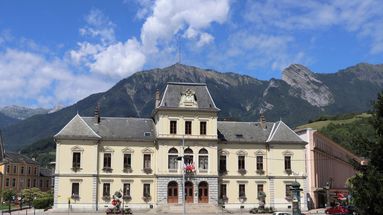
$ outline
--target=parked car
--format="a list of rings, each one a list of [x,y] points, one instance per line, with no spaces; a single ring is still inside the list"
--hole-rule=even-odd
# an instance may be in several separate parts
[[[325,210],[325,213],[328,214],[353,214],[352,211],[351,211],[345,207],[343,206],[337,205],[339,206],[332,207]]]

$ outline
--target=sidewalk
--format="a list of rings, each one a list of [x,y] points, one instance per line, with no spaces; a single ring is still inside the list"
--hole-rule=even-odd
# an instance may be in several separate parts
[[[27,209],[23,210],[11,212],[12,215],[32,215],[53,214],[63,215],[67,214],[84,215],[105,214],[105,212],[104,211],[92,212],[70,211],[56,211],[50,210],[46,211],[42,210]],[[197,214],[201,215],[208,214],[214,214],[218,215],[222,214],[231,215],[250,215],[249,210],[245,209],[241,211],[239,210],[220,211],[215,213],[208,213],[192,211],[186,211],[186,214]],[[168,213],[164,212],[160,213],[156,213],[156,209],[144,209],[142,210],[137,210],[133,211],[134,215],[154,214],[163,215],[182,215],[182,213]],[[324,215],[325,213],[325,209],[321,208],[323,209],[317,209],[311,210],[307,212],[303,212],[306,214],[315,215]],[[9,215],[9,213],[7,212],[3,212],[0,214]],[[257,214],[260,215],[271,215],[271,213],[267,213],[269,214]]]

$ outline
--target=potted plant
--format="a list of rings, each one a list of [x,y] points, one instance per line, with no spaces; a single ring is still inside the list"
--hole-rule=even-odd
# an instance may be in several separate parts
[[[242,175],[246,174],[248,172],[244,169],[239,169],[238,172]]]
[[[257,169],[256,172],[258,174],[262,175],[266,172],[262,169]]]
[[[104,167],[102,170],[105,172],[109,173],[113,171],[114,170],[110,167]]]
[[[292,170],[290,169],[285,169],[286,174],[291,175],[292,174]]]
[[[123,172],[127,173],[131,173],[132,172],[132,168],[130,167],[125,167],[123,170]]]
[[[152,169],[150,167],[146,167],[142,170],[147,174],[148,174],[152,173]]]

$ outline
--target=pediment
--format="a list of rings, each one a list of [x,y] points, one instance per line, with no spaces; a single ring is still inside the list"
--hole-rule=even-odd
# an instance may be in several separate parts
[[[247,152],[243,150],[239,150],[239,152],[238,150],[236,154],[239,156],[247,156],[248,153]]]
[[[104,149],[101,151],[106,152],[114,152],[114,150],[110,147],[106,146],[102,148]]]
[[[149,154],[155,153],[153,152],[155,151],[150,148],[146,148],[142,150],[142,153]]]
[[[122,148],[122,152],[125,154],[130,154],[134,153],[134,150],[132,148],[126,147],[123,149]]]
[[[82,152],[85,150],[81,147],[79,146],[75,146],[71,148],[71,151],[74,152]]]

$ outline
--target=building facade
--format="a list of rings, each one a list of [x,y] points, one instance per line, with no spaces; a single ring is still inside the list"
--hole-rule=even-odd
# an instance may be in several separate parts
[[[51,189],[51,180],[52,174],[50,170],[45,168],[41,168],[39,164],[34,160],[24,155],[16,153],[10,152],[5,152],[1,134],[0,135],[0,191],[10,189],[14,190],[18,194],[22,190],[36,187],[43,191],[47,191]]]
[[[77,114],[54,138],[57,144],[55,182],[55,209],[68,208],[68,203],[73,208],[88,208],[94,210],[101,210],[109,204],[111,198],[116,191],[122,194],[125,205],[134,208],[143,208],[182,203],[184,198],[186,204],[203,204],[216,205],[223,202],[227,208],[256,207],[260,204],[279,209],[289,209],[293,198],[289,189],[292,182],[299,182],[304,191],[307,187],[305,169],[305,142],[283,122],[265,122],[264,117],[258,122],[236,122],[218,121],[218,110],[211,96],[206,84],[190,83],[168,83],[162,97],[157,91],[152,118],[132,118],[100,117],[97,110],[94,117],[82,117]],[[302,195],[301,195],[302,208],[306,206]]]
[[[347,180],[357,173],[351,164],[351,159],[359,163],[361,159],[319,132],[312,129],[303,129],[296,132],[301,136],[301,138],[309,143],[306,146],[306,161],[308,181],[308,192],[306,197],[308,208],[324,208],[335,201],[339,201],[339,198],[347,198],[348,192],[346,185]]]

